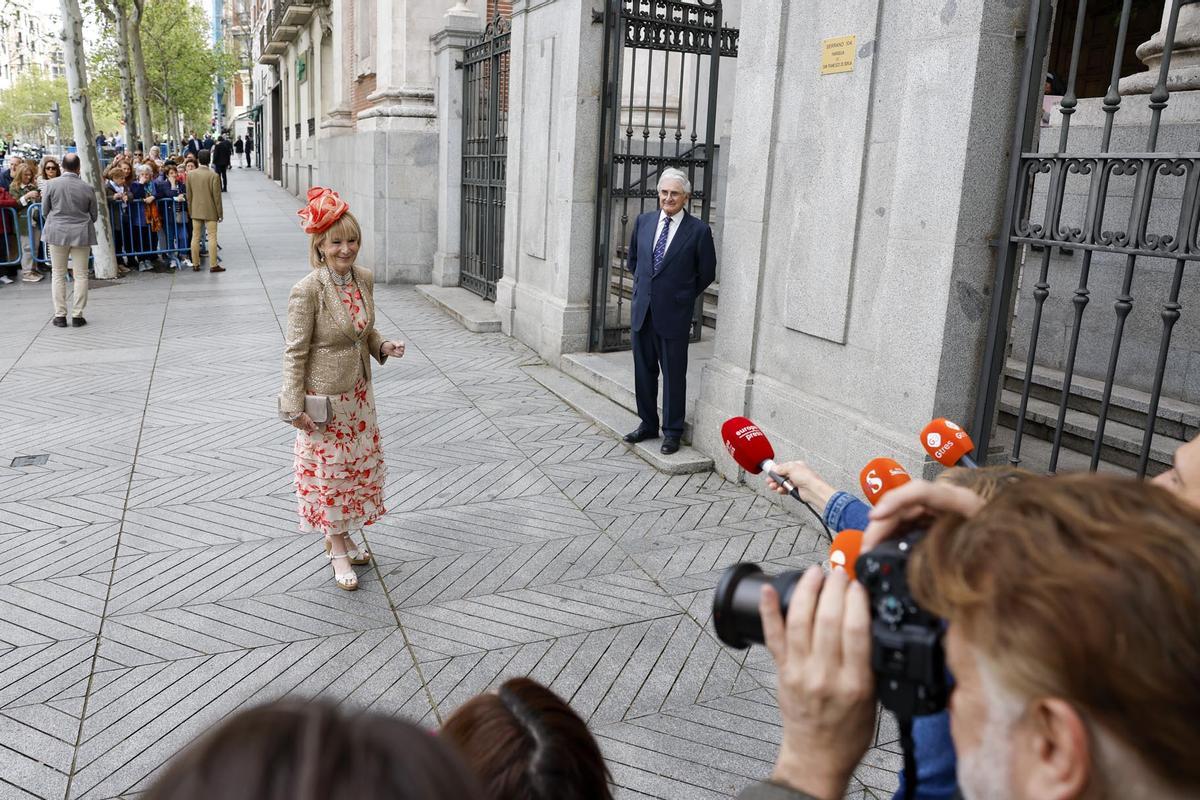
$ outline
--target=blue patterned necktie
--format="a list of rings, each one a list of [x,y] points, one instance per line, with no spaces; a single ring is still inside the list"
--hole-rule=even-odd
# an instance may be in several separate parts
[[[670,216],[667,216],[660,235],[654,247],[653,254],[653,268],[656,273],[661,266],[666,250],[670,225],[672,220]]]

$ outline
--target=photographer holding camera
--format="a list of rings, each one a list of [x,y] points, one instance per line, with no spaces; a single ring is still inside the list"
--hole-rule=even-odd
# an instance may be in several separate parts
[[[950,707],[960,786],[967,800],[1070,800],[1196,797],[1200,792],[1200,763],[1191,755],[1200,743],[1200,511],[1188,502],[1200,487],[1200,449],[1194,441],[1177,452],[1176,468],[1158,481],[1176,494],[1145,482],[1103,475],[1080,475],[1022,481],[987,503],[958,487],[915,482],[892,491],[873,512],[863,550],[903,532],[919,519],[935,518],[927,534],[913,549],[907,577],[917,604],[946,621],[946,663],[956,679]],[[745,790],[745,799],[841,798],[874,732],[875,682],[871,662],[871,610],[866,589],[839,572],[826,577],[813,568],[794,586],[785,623],[776,590],[764,587],[759,608],[764,638],[777,664],[784,737],[772,781]]]

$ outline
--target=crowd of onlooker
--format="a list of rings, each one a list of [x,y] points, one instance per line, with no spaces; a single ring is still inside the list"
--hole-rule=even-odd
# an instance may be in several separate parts
[[[199,138],[194,134],[179,153],[165,156],[161,147],[152,145],[147,152],[119,150],[106,162],[102,176],[120,275],[154,269],[180,269],[194,267],[190,254],[193,233],[187,210],[186,182],[189,173],[200,166],[200,152],[207,151],[213,168],[222,178],[223,192],[227,186],[226,172],[236,147],[224,136]],[[40,282],[50,270],[49,259],[41,240],[41,219],[36,210],[46,181],[62,175],[61,159],[49,154],[36,161],[27,159],[15,153],[7,153],[0,173],[0,284],[13,283],[19,273],[22,282]],[[253,145],[238,136],[236,150],[239,160]],[[108,145],[102,134],[97,137],[97,153],[103,153]],[[202,232],[200,254],[207,254],[207,234]]]

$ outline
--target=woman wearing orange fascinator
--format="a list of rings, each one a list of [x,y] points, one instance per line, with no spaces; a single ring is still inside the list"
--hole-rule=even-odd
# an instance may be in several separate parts
[[[366,565],[372,560],[364,535],[357,545],[350,534],[378,520],[385,512],[383,501],[385,469],[371,381],[371,358],[382,364],[390,357],[402,357],[405,343],[387,340],[376,330],[372,271],[354,264],[362,241],[359,224],[337,192],[314,186],[308,193],[306,206],[298,212],[304,232],[310,235],[310,273],[295,284],[290,293],[279,408],[280,416],[298,430],[294,448],[294,470],[301,530],[322,533],[338,588],[356,590],[359,582],[352,565]]]

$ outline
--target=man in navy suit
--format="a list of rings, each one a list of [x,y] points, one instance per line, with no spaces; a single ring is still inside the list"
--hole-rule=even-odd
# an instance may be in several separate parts
[[[663,376],[662,454],[677,453],[684,428],[688,348],[695,301],[716,277],[716,252],[711,228],[685,210],[692,187],[684,172],[670,167],[661,173],[658,184],[660,210],[639,215],[634,224],[628,256],[628,269],[634,276],[632,307],[632,339],[637,407],[641,425],[623,439],[632,444],[659,436],[658,381],[660,369]]]

